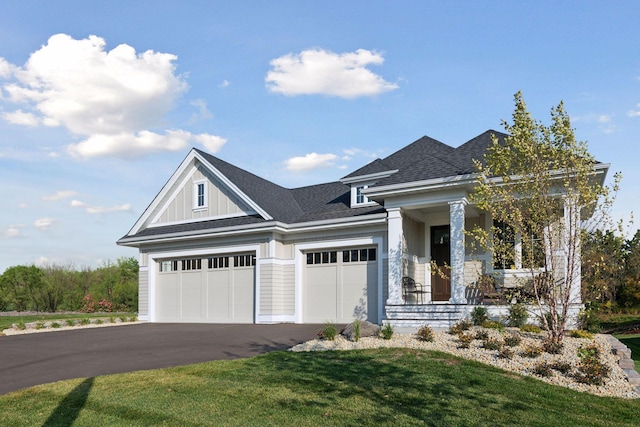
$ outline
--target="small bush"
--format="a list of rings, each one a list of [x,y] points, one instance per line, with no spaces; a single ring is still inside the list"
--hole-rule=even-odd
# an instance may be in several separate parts
[[[419,328],[416,335],[418,340],[426,342],[433,342],[435,338],[434,331],[428,326],[426,325]]]
[[[553,318],[554,314],[551,312],[546,312],[543,314],[544,320],[540,317],[539,319],[539,323],[541,328],[546,329],[545,325],[545,321],[546,319],[546,323],[550,329],[552,326]],[[556,313],[555,314],[556,320],[559,324],[560,320],[560,316]]]
[[[382,327],[381,332],[382,337],[386,340],[390,340],[393,336],[394,330],[393,326],[389,322]]]
[[[458,335],[463,332],[468,330],[473,326],[471,322],[467,319],[462,319],[456,323],[451,326],[449,330],[449,333],[453,335]]]
[[[90,318],[83,318],[80,320],[80,324],[83,325],[89,325],[91,323]]]
[[[487,339],[489,335],[487,331],[483,329],[479,329],[481,330],[477,330],[475,335],[475,339],[479,340],[483,340]]]
[[[332,323],[328,322],[326,322],[323,329],[319,331],[317,335],[320,339],[324,339],[332,341],[335,340],[336,336],[338,335],[338,331],[336,325]]]
[[[473,325],[478,326],[482,325],[485,321],[489,320],[488,310],[484,307],[476,307],[472,310],[471,315],[471,320],[473,324]]]
[[[500,350],[502,347],[502,342],[496,339],[489,338],[485,340],[483,340],[482,348],[489,350]]]
[[[550,377],[552,374],[552,368],[550,364],[546,362],[540,362],[535,365],[532,369],[533,373],[542,377]]]
[[[556,361],[551,364],[551,368],[559,372],[564,375],[565,375],[570,372],[571,368],[571,364],[567,362],[560,361]]]
[[[542,348],[537,346],[527,346],[527,347],[523,349],[520,353],[522,357],[531,358],[535,358],[539,357],[542,353]]]
[[[359,319],[356,319],[354,322],[354,335],[353,337],[355,342],[357,342],[360,340],[361,328],[361,323]]]
[[[131,316],[129,320],[131,322],[135,322],[139,319],[136,318],[138,317],[134,315],[135,316]]]
[[[509,313],[507,317],[507,325],[514,327],[519,327],[523,326],[526,322],[529,316],[526,305],[517,303],[519,304],[512,304],[509,308]]]
[[[540,333],[542,330],[539,326],[531,324],[525,324],[520,327],[520,330],[524,332],[536,333]]]
[[[50,325],[51,328],[55,328],[56,329],[61,327],[61,324],[57,322],[52,322]]]
[[[114,316],[110,316],[109,318],[109,322],[112,323],[116,323],[116,318]]]
[[[120,319],[122,323],[127,322],[127,316],[120,316]]]
[[[504,325],[501,322],[497,321],[488,320],[484,322],[483,321],[482,327],[490,329],[495,329],[501,331],[504,329]]]
[[[464,349],[468,349],[474,339],[474,337],[471,333],[465,332],[461,332],[463,333],[458,334],[458,348]]]
[[[100,325],[104,323],[102,319],[97,319],[95,322],[96,325]]]
[[[582,383],[599,386],[604,384],[604,380],[609,376],[610,368],[601,361],[601,349],[593,342],[589,344],[581,346],[577,352],[578,357],[580,361],[577,367],[576,380]]]
[[[507,359],[512,359],[514,355],[514,353],[512,349],[508,347],[502,347],[498,353],[498,357],[500,358]]]
[[[18,322],[17,327],[20,330],[25,330],[26,328],[26,326],[23,320],[22,319]]]
[[[506,334],[504,337],[504,344],[510,347],[515,347],[521,344],[522,339],[518,334],[514,333],[509,333],[511,334]]]
[[[46,326],[45,325],[43,321],[38,321],[36,324],[35,328],[38,330],[42,329]]]
[[[593,334],[586,330],[582,330],[581,329],[577,330],[574,330],[570,331],[570,337],[574,338],[589,339],[593,339]]]
[[[551,354],[561,354],[564,347],[563,343],[554,341],[548,338],[546,339],[545,339],[542,345],[544,352]]]
[[[73,319],[66,319],[65,323],[66,323],[67,326],[71,327],[75,326],[75,320]]]
[[[592,333],[599,333],[601,329],[600,319],[598,318],[597,311],[592,308],[588,308],[579,312],[578,323],[580,329],[585,330]]]

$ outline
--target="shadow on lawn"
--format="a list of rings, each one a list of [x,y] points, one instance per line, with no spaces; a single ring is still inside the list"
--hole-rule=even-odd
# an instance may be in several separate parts
[[[94,381],[93,377],[85,380],[73,389],[59,404],[42,426],[44,427],[63,426],[68,426],[72,425],[85,405],[92,387]]]

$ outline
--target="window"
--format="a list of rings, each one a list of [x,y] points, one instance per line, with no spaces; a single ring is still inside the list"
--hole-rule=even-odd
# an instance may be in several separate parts
[[[184,259],[186,260],[182,260],[182,270],[200,270],[201,268],[201,259]]]
[[[224,256],[226,257],[216,257],[208,258],[208,268],[211,269],[219,269],[228,268],[229,266],[229,257]]]
[[[347,250],[343,251],[343,263],[354,262],[375,261],[377,258],[377,250],[374,248],[369,248],[367,249],[363,249]]]
[[[367,186],[358,186],[356,189],[356,204],[362,204],[369,203],[370,201],[363,193],[362,191],[367,188],[369,187]]]
[[[207,207],[207,181],[198,181],[194,183],[194,202],[193,209],[203,209]]]
[[[545,261],[545,250],[543,240],[537,234],[532,231],[527,231],[523,233],[516,233],[511,226],[499,221],[494,221],[494,269],[502,270],[507,269],[537,268],[543,266]]]
[[[234,267],[246,267],[255,266],[255,259],[256,259],[255,255],[238,255],[234,256]]]
[[[306,265],[323,264],[333,264],[337,263],[337,251],[323,251],[321,252],[311,252],[306,254]]]
[[[178,262],[179,261],[176,260],[172,261],[163,261],[159,263],[160,272],[166,272],[177,271],[178,269]]]

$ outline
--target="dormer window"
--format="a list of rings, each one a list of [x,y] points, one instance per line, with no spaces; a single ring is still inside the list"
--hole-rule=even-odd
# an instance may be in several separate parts
[[[363,190],[369,187],[367,186],[359,186],[357,187],[356,188],[356,205],[364,204],[370,202],[370,200],[363,194]]]
[[[375,184],[371,182],[365,184],[361,182],[359,183],[354,183],[351,187],[351,207],[360,207],[371,206],[376,204],[376,202],[370,199],[364,194],[364,190]]]
[[[194,199],[193,208],[195,210],[207,209],[207,181],[195,181],[193,189],[193,201]]]

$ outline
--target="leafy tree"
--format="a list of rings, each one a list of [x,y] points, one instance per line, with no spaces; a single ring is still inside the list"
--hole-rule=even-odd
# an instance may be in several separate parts
[[[595,161],[588,151],[586,143],[577,140],[562,102],[551,110],[551,126],[546,126],[532,118],[526,107],[522,95],[519,91],[515,96],[515,108],[512,118],[514,123],[502,122],[507,135],[502,142],[494,135],[492,144],[488,149],[483,162],[476,161],[479,182],[470,198],[478,208],[490,214],[495,222],[489,231],[478,227],[471,234],[485,250],[493,254],[494,260],[507,259],[527,271],[527,279],[533,298],[541,313],[557,313],[557,316],[540,316],[551,342],[561,343],[568,319],[571,304],[580,302],[580,268],[580,215],[592,212],[609,192],[594,177]],[[522,247],[521,251],[513,254],[516,246]]]
[[[618,290],[622,288],[623,279],[625,275],[625,261],[627,254],[625,249],[626,243],[624,238],[611,230],[604,231],[599,229],[591,232],[584,231],[582,237],[582,299],[595,306],[611,308],[616,305]]]
[[[41,269],[33,265],[31,266],[16,266],[8,268],[0,277],[1,287],[4,289],[5,297],[7,301],[7,308],[11,308],[18,311],[24,311],[32,308],[38,311],[41,309],[41,302],[37,296],[44,283],[43,279],[44,275]]]
[[[636,307],[640,306],[640,230],[638,230],[632,239],[627,240],[625,243],[624,268],[624,279],[620,291],[620,301],[623,306],[628,307]]]

